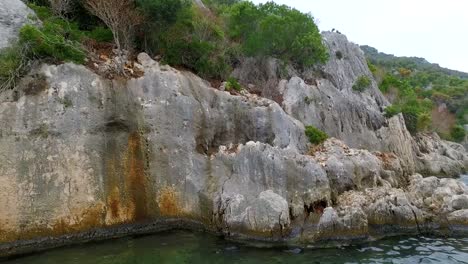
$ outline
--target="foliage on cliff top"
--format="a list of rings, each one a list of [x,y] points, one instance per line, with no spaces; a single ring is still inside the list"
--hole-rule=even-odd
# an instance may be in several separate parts
[[[134,14],[135,20],[120,15],[122,8],[105,8],[111,2],[103,0],[29,0],[30,5],[35,11],[43,23],[43,27],[26,26],[22,31],[21,38],[30,43],[38,57],[53,58],[57,61],[70,61],[82,63],[86,55],[84,43],[90,39],[109,42],[112,38],[118,48],[134,49],[135,53],[143,51],[153,56],[159,55],[164,62],[174,66],[189,69],[205,78],[217,80],[226,80],[232,70],[243,57],[275,57],[299,67],[306,67],[325,62],[328,58],[327,50],[312,16],[284,5],[279,5],[272,2],[256,5],[248,1],[234,0],[205,0],[205,5],[212,10],[201,8],[190,0],[115,0],[128,10],[125,14]],[[66,10],[60,9],[62,1],[67,6]],[[129,27],[123,21],[130,21]],[[113,19],[119,16],[123,19]]]
[[[308,67],[318,63],[322,63],[326,62],[329,56],[326,48],[322,42],[321,36],[312,16],[301,12],[285,5],[278,5],[273,2],[257,5],[247,1],[243,1],[231,6],[226,12],[227,18],[227,25],[229,36],[236,41],[240,42],[243,50],[247,56],[269,56],[279,58],[292,63],[300,67]]]
[[[290,63],[303,67],[326,61],[328,54],[312,17],[289,7],[272,3],[256,5],[248,1],[228,0],[213,0],[204,2],[212,11],[201,9],[188,0],[137,0],[138,5],[147,18],[140,41],[140,48],[154,55],[159,54],[165,62],[174,66],[181,66],[192,70],[203,77],[225,80],[235,65],[243,56],[262,57],[268,56],[280,58]]]
[[[461,126],[468,123],[468,78],[468,74],[442,68],[435,64],[431,64],[425,60],[420,58],[394,57],[396,56],[379,53],[375,49],[368,47],[363,47],[370,62],[378,68],[380,83],[379,88],[393,101],[394,107],[389,109],[387,114],[390,115],[397,109],[404,114],[407,125],[410,130],[416,131],[423,129],[438,132],[443,138],[456,141],[462,141],[459,131]],[[440,111],[446,108],[450,114],[445,114]],[[447,126],[450,131],[444,131]],[[456,118],[456,123],[451,120]],[[406,109],[406,114],[402,111]]]

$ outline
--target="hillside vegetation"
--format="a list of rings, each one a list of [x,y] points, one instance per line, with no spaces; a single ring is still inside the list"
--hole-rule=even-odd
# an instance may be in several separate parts
[[[221,81],[227,80],[233,68],[244,57],[276,57],[299,68],[326,62],[328,55],[320,34],[312,16],[284,5],[279,5],[272,2],[256,5],[248,1],[230,0],[205,0],[205,7],[190,0],[28,0],[28,4],[37,14],[37,19],[41,20],[43,26],[26,25],[21,30],[19,41],[15,45],[0,56],[0,78],[1,90],[13,87],[16,79],[27,71],[29,64],[24,61],[43,60],[60,63],[65,62],[86,63],[89,52],[94,51],[100,52],[106,49],[115,54],[123,57],[121,66],[117,70],[125,75],[125,61],[140,52],[146,52],[153,57],[158,56],[162,62],[177,67],[188,69],[207,79]]]
[[[385,110],[388,117],[401,112],[403,112],[408,129],[412,132],[423,131],[434,131],[446,139],[461,142],[465,137],[464,124],[468,124],[468,73],[445,69],[436,64],[432,64],[421,58],[411,57],[398,57],[378,52],[375,48],[367,46],[360,46],[364,51],[369,62],[369,67],[379,82],[381,91],[389,98],[393,105]]]

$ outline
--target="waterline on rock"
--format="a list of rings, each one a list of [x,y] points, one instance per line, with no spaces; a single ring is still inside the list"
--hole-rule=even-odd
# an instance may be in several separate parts
[[[4,264],[43,264],[50,263],[73,264],[77,263],[86,264],[134,263],[138,264],[155,263],[293,263],[432,263],[464,263],[468,258],[468,238],[462,238],[398,237],[353,246],[322,249],[310,249],[302,250],[294,248],[259,249],[228,241],[216,236],[195,232],[176,231],[172,232],[164,232],[156,235],[124,238],[48,251],[43,253],[5,261]]]

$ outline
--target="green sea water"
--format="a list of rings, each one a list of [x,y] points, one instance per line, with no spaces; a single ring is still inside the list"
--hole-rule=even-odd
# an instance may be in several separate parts
[[[58,249],[14,259],[8,260],[1,264],[139,264],[186,263],[192,264],[213,263],[225,264],[232,263],[244,264],[251,263],[367,263],[468,263],[468,238],[397,237],[354,246],[323,249],[306,249],[286,248],[264,249],[233,243],[212,235],[201,233],[177,231],[140,237],[125,238]]]

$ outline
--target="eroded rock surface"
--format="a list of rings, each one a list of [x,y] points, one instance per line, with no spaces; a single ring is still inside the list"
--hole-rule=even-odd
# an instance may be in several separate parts
[[[0,3],[0,49],[7,47],[13,41],[17,38],[20,29],[24,24],[34,22],[30,19],[35,15],[22,1],[16,0],[2,0]]]
[[[128,80],[106,80],[80,65],[66,64],[57,66],[45,65],[23,80],[16,91],[4,94],[0,106],[1,137],[0,144],[0,241],[3,254],[11,254],[49,240],[52,245],[64,243],[53,239],[67,234],[67,241],[97,239],[113,234],[134,233],[138,230],[158,230],[195,224],[204,228],[236,238],[283,242],[303,245],[325,240],[365,239],[370,236],[411,232],[423,232],[425,226],[455,227],[463,231],[467,207],[466,187],[455,180],[426,179],[410,181],[399,158],[394,154],[349,148],[343,142],[332,138],[310,155],[302,123],[292,118],[276,102],[256,96],[234,96],[210,87],[206,82],[192,74],[162,66],[142,53],[138,60],[146,72],[143,78]],[[440,190],[434,195],[424,191],[430,188]],[[442,212],[446,216],[443,221],[436,217]]]
[[[468,154],[465,149],[464,146],[456,143],[443,140],[435,133],[431,135],[425,135],[421,134],[416,137],[415,140],[416,165],[419,172],[425,175],[447,176],[450,177],[454,175],[459,175],[466,171],[468,167]]]
[[[389,103],[378,89],[377,84],[368,68],[364,54],[357,45],[349,42],[345,36],[337,33],[323,32],[324,40],[329,49],[330,59],[325,66],[298,72],[291,68],[282,66],[277,60],[269,59],[258,61],[248,58],[233,74],[249,87],[251,91],[259,93],[263,96],[277,101],[288,114],[300,121],[305,125],[312,125],[343,141],[351,147],[373,151],[390,152],[398,156],[406,173],[411,175],[415,170],[414,157],[412,148],[413,140],[406,128],[402,116],[397,116],[387,120],[382,112]],[[362,92],[354,91],[352,87],[358,79],[364,76],[370,78],[372,84]]]
[[[233,73],[250,91],[271,99],[279,103],[288,114],[306,125],[312,125],[324,131],[331,136],[340,139],[352,148],[363,149],[385,153],[391,153],[397,156],[403,171],[407,176],[417,172],[426,175],[457,176],[460,172],[468,170],[466,152],[462,146],[442,141],[437,137],[418,136],[413,138],[406,128],[403,117],[398,115],[388,119],[384,116],[384,109],[390,104],[379,90],[377,84],[368,68],[364,54],[356,44],[349,42],[345,36],[338,33],[324,32],[323,37],[330,54],[330,58],[326,65],[305,70],[301,72],[274,59],[267,59],[257,60],[250,58],[245,60]],[[372,83],[362,92],[354,91],[353,86],[360,77],[368,77]]]
[[[467,168],[466,153],[462,146],[422,135],[415,139],[407,132],[402,116],[387,119],[381,114],[388,103],[377,88],[375,81],[361,94],[352,90],[353,83],[361,76],[371,77],[362,52],[342,35],[325,32],[324,38],[330,50],[331,61],[323,67],[300,72],[273,59],[261,61],[248,59],[235,73],[252,92],[237,96],[210,87],[209,83],[192,74],[161,65],[145,54],[139,54],[136,67],[144,76],[134,79],[107,79],[84,67],[71,64],[44,65],[23,78],[16,89],[0,94],[0,255],[9,255],[68,243],[176,228],[202,228],[234,238],[287,243],[305,246],[322,241],[360,239],[396,234],[425,233],[464,234],[468,225],[468,193],[465,185],[455,180],[413,175],[414,171],[427,172],[424,176],[441,175],[452,176]],[[1,40],[13,38],[27,14],[21,1],[6,0],[0,3],[0,14],[14,10],[14,17],[0,19]],[[304,125],[313,125],[334,136],[312,152],[304,132]],[[8,31],[1,27],[8,24]]]

